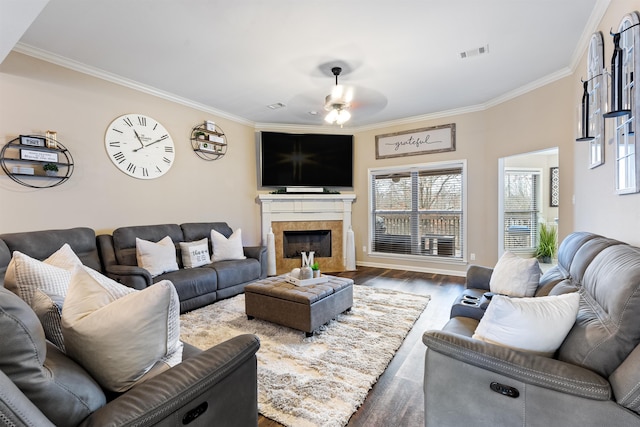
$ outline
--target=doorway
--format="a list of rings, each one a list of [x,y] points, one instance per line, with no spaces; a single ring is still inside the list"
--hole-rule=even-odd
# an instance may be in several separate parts
[[[538,235],[541,224],[557,227],[559,215],[558,196],[559,190],[558,147],[505,157],[499,159],[498,228],[498,257],[502,256],[506,250],[527,257],[533,256],[538,242]]]

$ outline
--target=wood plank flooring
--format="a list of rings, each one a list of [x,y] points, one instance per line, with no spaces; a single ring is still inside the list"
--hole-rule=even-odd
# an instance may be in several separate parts
[[[415,427],[424,426],[423,393],[422,389],[425,347],[422,342],[422,335],[425,330],[441,328],[449,318],[450,309],[454,300],[464,288],[464,278],[406,271],[364,267],[359,267],[356,271],[329,273],[333,275],[352,278],[356,284],[366,286],[390,289],[424,295],[430,295],[431,299],[426,309],[420,317],[381,377],[371,390],[363,404],[350,419],[347,427]],[[280,427],[283,425],[260,415],[258,427]]]

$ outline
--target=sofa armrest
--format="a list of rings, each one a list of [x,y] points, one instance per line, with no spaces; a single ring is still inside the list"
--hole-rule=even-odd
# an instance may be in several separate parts
[[[235,337],[185,360],[180,364],[136,386],[93,413],[80,426],[125,426],[134,425],[142,427],[155,425],[170,426],[186,424],[185,420],[198,417],[198,425],[256,426],[258,417],[257,400],[257,362],[255,354],[260,346],[258,337],[248,334]]]
[[[266,246],[252,246],[250,247],[244,247],[244,255],[249,258],[253,258],[259,261],[261,266],[261,270],[260,279],[266,278],[267,272],[267,256],[266,254],[267,250]]]
[[[488,291],[491,289],[489,285],[491,276],[493,272],[492,268],[475,265],[471,265],[467,268],[466,277],[466,285],[465,285],[467,289],[484,289]]]
[[[46,417],[20,390],[1,370],[0,372],[0,419],[4,423],[1,425],[7,425],[19,427],[35,426],[48,427],[56,427]]]
[[[153,284],[153,280],[151,275],[148,270],[137,266],[117,265],[113,265],[108,267],[107,267],[105,272],[108,277],[126,286],[136,289],[141,290]]]
[[[115,253],[115,249],[113,245],[113,239],[111,235],[103,234],[96,237],[97,244],[103,271],[108,277],[122,284],[135,289],[141,290],[153,284],[152,276],[147,270],[137,266],[122,265],[118,264]]]
[[[594,372],[584,368],[554,359],[523,352],[473,339],[468,337],[442,331],[428,331],[423,334],[423,343],[428,347],[427,356],[429,351],[434,351],[465,363],[493,372],[501,374],[522,382],[581,397],[598,400],[611,400],[611,387],[607,380]]]

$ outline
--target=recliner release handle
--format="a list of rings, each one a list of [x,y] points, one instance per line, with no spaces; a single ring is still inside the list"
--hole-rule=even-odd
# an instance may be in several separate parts
[[[515,398],[519,397],[519,390],[514,387],[509,386],[496,382],[492,382],[490,385],[490,389],[493,391],[508,397]]]
[[[203,414],[208,408],[208,403],[205,401],[196,407],[185,414],[182,419],[182,424],[185,425],[189,424]]]

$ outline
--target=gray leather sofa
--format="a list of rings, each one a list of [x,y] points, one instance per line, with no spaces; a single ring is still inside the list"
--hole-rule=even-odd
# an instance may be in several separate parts
[[[477,426],[640,426],[640,249],[621,242],[586,232],[576,232],[566,237],[559,248],[558,265],[545,273],[540,279],[537,296],[579,292],[580,304],[577,320],[553,358],[518,351],[471,338],[482,316],[465,316],[463,311],[452,311],[453,316],[441,331],[425,331],[423,341],[426,347],[424,382],[425,425],[442,427]],[[472,293],[487,291],[492,269],[478,267],[469,275],[467,285]]]
[[[117,229],[110,235],[101,235],[97,237],[102,267],[106,275],[119,282],[136,289],[142,289],[162,280],[169,280],[174,284],[180,300],[180,308],[182,313],[213,303],[217,300],[230,297],[242,293],[246,284],[266,277],[266,246],[244,247],[246,259],[221,261],[190,269],[183,268],[179,243],[196,241],[209,237],[209,253],[212,253],[210,237],[212,228],[228,238],[233,230],[224,222],[202,223],[169,224],[121,227]],[[137,265],[136,254],[136,238],[156,242],[169,235],[176,246],[176,257],[180,269],[153,277],[145,270]]]
[[[45,338],[40,321],[31,308],[17,296],[0,286],[0,425],[19,426],[173,426],[177,425],[204,426],[257,426],[257,363],[255,355],[260,345],[258,338],[250,334],[238,336],[204,351],[184,343],[183,362],[120,394],[103,391],[86,371]],[[85,265],[100,270],[100,260],[94,230],[86,228],[5,234],[0,235],[0,285],[3,281],[13,251],[17,250],[37,259],[44,260],[65,243],[69,244]]]

